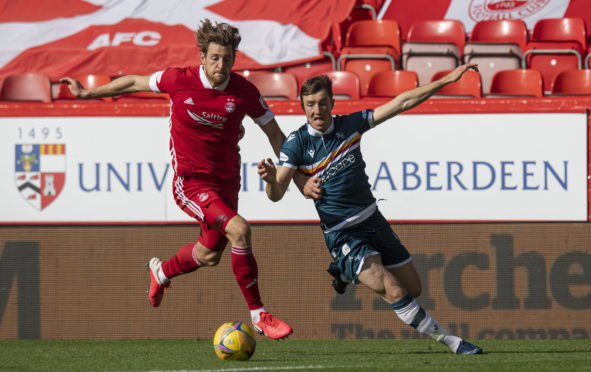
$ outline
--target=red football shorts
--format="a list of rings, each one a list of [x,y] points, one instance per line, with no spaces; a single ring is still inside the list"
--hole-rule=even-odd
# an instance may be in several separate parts
[[[212,187],[211,185],[205,185],[196,178],[175,176],[173,182],[173,192],[176,204],[186,213],[200,223],[201,231],[198,242],[209,249],[218,251],[224,250],[228,241],[225,235],[225,230],[228,222],[237,214],[238,200],[238,192],[233,190]]]

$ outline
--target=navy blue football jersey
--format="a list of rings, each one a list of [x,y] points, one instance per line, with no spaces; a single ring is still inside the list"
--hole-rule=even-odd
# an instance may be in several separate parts
[[[365,164],[360,149],[361,135],[373,126],[373,110],[364,110],[347,115],[335,116],[330,127],[323,133],[315,129],[307,123],[289,135],[281,148],[279,165],[301,170],[305,175],[320,177],[323,190],[323,197],[319,200],[315,200],[315,206],[325,231],[335,231],[355,224],[364,220],[376,210],[376,200],[372,193],[365,170]]]

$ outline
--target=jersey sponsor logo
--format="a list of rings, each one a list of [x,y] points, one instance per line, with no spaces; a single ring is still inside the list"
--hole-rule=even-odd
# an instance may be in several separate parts
[[[40,211],[44,209],[57,199],[63,189],[65,182],[66,165],[65,158],[65,144],[17,144],[15,147],[15,179],[17,188],[22,197],[31,205]]]
[[[469,15],[474,21],[504,19],[521,19],[526,18],[540,11],[548,5],[551,0],[471,0],[468,11]]]
[[[343,158],[335,164],[330,166],[326,171],[324,171],[320,177],[323,183],[327,182],[331,178],[339,173],[344,169],[356,161],[354,154],[349,154]]]
[[[190,117],[198,123],[203,125],[210,126],[216,129],[224,129],[224,124],[227,120],[227,118],[221,116],[216,114],[209,114],[203,111],[202,115],[198,115],[194,113],[189,110],[186,110]]]
[[[225,108],[226,112],[230,113],[234,112],[236,108],[236,104],[230,99],[228,99],[228,101],[225,106]]]
[[[314,158],[315,150],[313,149],[309,149],[308,151],[308,155],[309,154],[311,158]]]
[[[194,105],[194,103],[192,99],[192,97],[190,97],[184,101],[185,104]]]

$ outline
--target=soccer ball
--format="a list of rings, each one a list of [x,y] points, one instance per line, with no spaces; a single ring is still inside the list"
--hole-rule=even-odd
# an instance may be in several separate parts
[[[255,350],[256,342],[253,331],[248,325],[243,322],[226,322],[219,327],[214,335],[213,342],[215,352],[218,357],[223,360],[248,360],[253,354]]]

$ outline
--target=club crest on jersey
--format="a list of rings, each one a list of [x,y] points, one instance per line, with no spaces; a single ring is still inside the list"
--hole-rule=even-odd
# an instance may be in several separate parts
[[[15,175],[16,187],[23,198],[31,205],[40,211],[44,209],[57,199],[63,189],[65,182],[66,165],[65,158],[65,144],[17,144],[15,147]]]
[[[225,108],[226,112],[230,113],[234,112],[236,108],[236,104],[232,100],[228,99],[230,100],[225,104]]]
[[[199,196],[198,197],[200,202],[204,202],[205,201],[209,198],[209,194],[206,192],[199,194]]]

